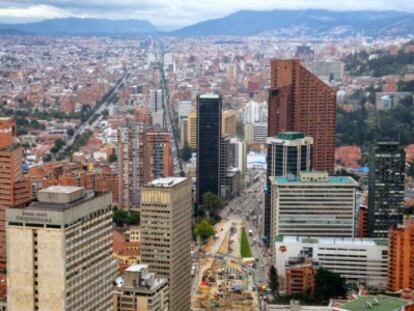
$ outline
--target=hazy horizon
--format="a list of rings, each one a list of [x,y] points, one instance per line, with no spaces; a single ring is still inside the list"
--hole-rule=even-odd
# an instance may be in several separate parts
[[[287,2],[279,0],[267,0],[245,1],[229,0],[225,2],[218,0],[202,0],[198,1],[178,0],[174,1],[164,0],[82,0],[16,0],[12,1],[0,1],[0,23],[21,23],[34,22],[48,19],[72,17],[89,18],[118,19],[118,20],[133,19],[146,20],[150,22],[161,30],[170,30],[189,25],[210,19],[223,17],[241,10],[254,10],[258,11],[284,9],[296,10],[305,9],[318,9],[336,11],[357,11],[364,10],[385,11],[389,10],[409,12],[414,12],[414,1],[408,0],[389,1],[381,0],[371,0],[363,1],[351,0],[344,3],[333,2],[328,0],[296,0]]]

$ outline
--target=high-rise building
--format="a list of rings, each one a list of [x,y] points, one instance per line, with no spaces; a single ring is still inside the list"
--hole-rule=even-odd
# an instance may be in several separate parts
[[[118,130],[118,151],[119,173],[119,189],[118,193],[119,199],[119,205],[124,208],[139,208],[140,188],[144,182],[143,178],[144,174],[143,170],[144,156],[144,128],[142,124],[134,121],[128,121],[126,125],[122,127]]]
[[[164,278],[158,278],[155,274],[148,271],[148,264],[135,264],[127,268],[124,272],[123,276],[116,279],[113,297],[113,311],[168,311],[168,281]]]
[[[151,90],[150,95],[150,111],[152,112],[156,112],[163,109],[163,93],[161,89],[157,89],[159,90]]]
[[[112,311],[112,297],[113,283],[116,272],[116,266],[112,259],[112,217],[111,194],[107,193],[96,194],[92,192],[85,192],[84,188],[76,187],[52,186],[38,192],[38,201],[33,202],[29,207],[19,209],[7,208],[7,248],[8,266],[7,270],[8,298],[8,311],[68,311],[72,310],[95,311]]]
[[[25,207],[32,199],[32,186],[30,180],[25,176],[23,176],[22,165],[23,167],[23,149],[17,145],[16,122],[11,118],[0,118],[0,269],[5,270],[6,268],[6,245],[5,222],[5,212],[6,208],[18,208]]]
[[[245,139],[247,144],[253,144],[255,143],[260,144],[265,143],[268,136],[267,131],[268,133],[268,127],[267,123],[248,123],[244,124],[244,129]]]
[[[241,138],[232,138],[231,140],[230,138],[229,151],[229,166],[233,167],[237,169],[242,173],[246,173],[245,172],[247,168],[247,148],[246,143],[245,141],[240,139]]]
[[[235,110],[227,110],[222,113],[222,135],[231,138],[235,136],[236,136],[237,130],[237,111]]]
[[[291,236],[326,237],[337,237],[352,238],[355,234],[355,224],[356,190],[359,184],[350,177],[344,176],[328,176],[327,172],[301,172],[298,177],[289,176],[287,177],[282,176],[270,177],[271,181],[271,242],[273,243],[276,236],[282,235]]]
[[[302,132],[314,139],[314,146],[313,167],[317,170],[326,170],[330,175],[334,173],[335,129],[336,94],[334,90],[300,64],[299,60],[272,60],[271,65],[271,88],[269,92],[268,113],[268,136],[273,138],[278,132],[289,131],[297,131]]]
[[[400,226],[396,228],[391,228],[388,236],[389,240],[388,249],[389,256],[388,277],[388,284],[387,289],[394,292],[409,288],[414,290],[414,260],[413,262],[414,254],[414,223],[412,222],[404,226]]]
[[[149,130],[144,133],[145,139],[144,148],[145,152],[144,157],[144,165],[142,169],[144,170],[144,184],[152,180],[160,178],[165,177],[173,176],[173,164],[171,152],[170,147],[170,134],[166,131]]]
[[[199,95],[197,99],[197,141],[202,143],[197,143],[197,204],[202,205],[202,198],[205,193],[210,192],[217,195],[221,195],[221,180],[220,176],[221,168],[221,136],[222,100],[221,96],[214,94],[208,94],[204,95]]]
[[[188,114],[187,119],[187,136],[186,138],[188,143],[190,147],[194,149],[197,148],[197,112],[193,111]]]
[[[374,148],[371,160],[369,176],[368,209],[368,233],[370,237],[387,237],[389,228],[402,224],[403,220],[404,189],[405,169],[405,153],[401,146],[396,142],[378,142]]]
[[[191,255],[190,257],[192,235],[191,230],[192,208],[192,184],[191,179],[175,177],[156,179],[142,188],[141,199],[141,257],[142,261],[149,264],[150,270],[160,276],[168,278],[169,284],[169,311],[190,311],[191,307]]]
[[[269,177],[274,176],[282,176],[286,177],[290,174],[297,176],[302,172],[310,171],[312,167],[312,157],[313,139],[310,137],[305,137],[304,133],[298,132],[280,132],[274,137],[269,137],[267,140],[267,156],[266,160],[267,164],[267,186],[265,192],[264,226],[264,236],[269,239],[271,231],[271,220],[272,216],[271,207],[271,182]]]

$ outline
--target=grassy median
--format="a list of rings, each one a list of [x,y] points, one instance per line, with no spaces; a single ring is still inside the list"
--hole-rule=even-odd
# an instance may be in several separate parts
[[[247,234],[245,228],[242,228],[241,237],[240,249],[240,253],[242,258],[248,258],[252,257],[252,255],[249,243]]]

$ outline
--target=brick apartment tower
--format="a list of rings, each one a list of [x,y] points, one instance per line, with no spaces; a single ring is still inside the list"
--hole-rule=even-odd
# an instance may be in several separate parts
[[[155,179],[173,176],[173,164],[170,146],[170,135],[167,131],[159,130],[150,130],[145,133],[144,154],[144,183],[147,183]]]
[[[414,223],[410,222],[405,226],[401,226],[397,228],[390,228],[388,236],[389,241],[388,246],[389,265],[388,268],[388,283],[387,290],[394,292],[405,289],[414,289]]]
[[[6,247],[5,224],[5,208],[19,208],[27,206],[32,198],[32,189],[30,180],[27,177],[23,176],[22,168],[23,160],[23,149],[16,144],[17,135],[16,132],[16,122],[11,118],[0,118],[0,270],[6,270]]]
[[[299,60],[271,60],[271,88],[269,91],[268,114],[268,137],[274,137],[278,132],[291,131],[302,132],[314,139],[314,145],[313,163],[312,167],[316,170],[326,170],[331,176],[334,172],[335,128],[336,95],[334,90],[323,82],[306,68],[300,64]]]

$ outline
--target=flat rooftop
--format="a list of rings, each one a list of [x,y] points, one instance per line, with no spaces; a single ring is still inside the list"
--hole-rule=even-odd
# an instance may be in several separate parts
[[[72,186],[50,186],[50,187],[40,190],[39,191],[39,192],[44,193],[44,192],[51,193],[58,193],[69,194],[74,193],[78,191],[83,189],[82,187]]]
[[[346,176],[329,176],[327,180],[328,181],[301,181],[298,176],[293,179],[288,179],[287,177],[281,176],[276,176],[274,177],[270,177],[272,182],[273,183],[283,185],[293,185],[314,184],[322,184],[343,185],[353,185],[357,186],[358,184],[352,177]]]
[[[285,243],[304,243],[324,245],[341,245],[364,246],[386,246],[388,245],[386,237],[385,239],[377,238],[379,239],[365,238],[327,238],[323,237],[323,238],[318,237],[290,236],[284,236],[280,235],[276,237],[276,242]]]
[[[370,295],[368,296],[359,296],[356,300],[346,303],[340,307],[340,310],[353,311],[364,311],[368,310],[373,311],[394,311],[399,310],[403,307],[409,304],[409,302],[405,300],[399,298],[381,295],[374,296]]]
[[[199,95],[199,98],[202,99],[218,99],[220,96],[217,94],[211,93],[207,93],[209,94],[203,94]]]
[[[184,177],[167,177],[163,178],[159,178],[152,181],[147,184],[148,186],[163,187],[172,187],[186,180],[188,178]]]
[[[143,270],[144,269],[148,268],[149,265],[147,264],[134,264],[130,266],[124,271],[133,272],[139,272]]]

